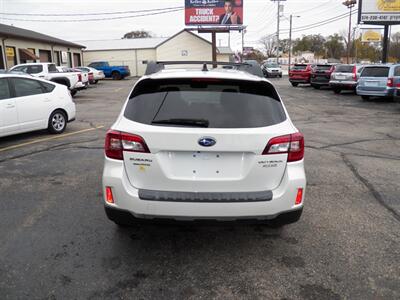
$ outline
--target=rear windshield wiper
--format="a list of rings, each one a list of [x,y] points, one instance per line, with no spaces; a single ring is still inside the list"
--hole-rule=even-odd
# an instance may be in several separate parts
[[[155,120],[154,120],[150,123],[155,124],[161,124],[180,125],[185,125],[197,127],[203,127],[207,128],[209,125],[209,121],[205,119],[181,119],[177,118],[175,119]]]

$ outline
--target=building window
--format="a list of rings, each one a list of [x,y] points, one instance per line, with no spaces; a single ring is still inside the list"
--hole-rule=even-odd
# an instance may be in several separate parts
[[[68,67],[72,68],[72,57],[71,52],[68,52]]]
[[[61,55],[60,53],[62,52],[58,51],[54,51],[54,54],[55,62],[57,66],[61,66]]]
[[[6,46],[6,53],[7,67],[10,68],[18,64],[17,63],[16,51],[15,47]]]
[[[0,69],[5,69],[4,62],[3,49],[0,45]]]
[[[82,66],[81,65],[81,57],[79,53],[74,53],[73,56],[74,63],[74,67]]]
[[[51,51],[47,50],[39,50],[40,63],[41,62],[52,62],[51,53]]]

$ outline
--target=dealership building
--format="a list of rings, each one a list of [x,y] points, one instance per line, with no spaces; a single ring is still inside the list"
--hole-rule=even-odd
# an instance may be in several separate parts
[[[0,24],[0,69],[8,69],[17,64],[33,62],[52,62],[60,66],[67,66],[72,67],[82,65],[82,50],[84,46],[29,30],[8,25]]]
[[[148,61],[212,61],[212,46],[211,42],[188,30],[183,30],[170,37],[166,38],[147,38],[129,39],[107,40],[80,41],[86,48],[83,52],[83,59],[85,66],[95,61],[107,61],[113,65],[125,65],[129,66],[132,76],[142,76],[145,72]],[[234,52],[228,47],[217,47],[217,61],[226,62],[232,61]]]

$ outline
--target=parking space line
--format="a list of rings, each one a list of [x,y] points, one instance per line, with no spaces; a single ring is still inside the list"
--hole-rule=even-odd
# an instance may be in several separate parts
[[[30,145],[47,141],[58,139],[87,132],[96,130],[102,128],[106,127],[102,125],[91,128],[90,128],[77,131],[60,135],[55,136],[31,141],[24,143],[11,146],[2,148],[0,148],[0,152],[4,152],[5,151],[14,149],[29,145]]]

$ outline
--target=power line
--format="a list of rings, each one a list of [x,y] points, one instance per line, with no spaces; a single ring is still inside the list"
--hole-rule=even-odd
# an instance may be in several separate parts
[[[348,17],[348,13],[346,11],[346,13],[327,19],[323,21],[318,22],[294,28],[293,27],[293,32],[297,32],[306,30],[331,23],[345,18]],[[358,10],[356,10],[351,14],[353,15],[358,13]],[[284,31],[288,32],[290,30],[288,29],[282,29],[282,31]]]
[[[311,29],[329,24],[345,18],[348,17],[348,13],[347,13],[343,15],[339,15],[335,17],[328,19],[324,21],[319,22],[303,26],[295,28],[296,30],[291,31],[294,32],[299,32],[306,31]],[[271,38],[276,35],[276,33],[272,33],[265,36],[262,38]],[[289,30],[287,29],[284,29],[280,30],[280,33],[288,33]],[[358,11],[354,11],[351,15],[355,15],[357,12]],[[248,41],[251,42],[256,42],[254,41]]]
[[[317,25],[306,27],[308,28],[303,28],[295,30],[292,31],[294,32],[300,32],[309,30],[315,28],[332,23],[346,18],[348,17],[348,14],[346,14],[346,15],[336,19],[326,22]],[[353,15],[352,16],[358,13],[356,12],[355,12],[351,14]]]
[[[126,19],[147,16],[151,16],[169,13],[174,12],[181,11],[184,9],[182,8],[178,8],[180,9],[175,9],[157,12],[151,13],[142,14],[130,16],[122,16],[116,17],[100,18],[86,19],[60,20],[56,20],[24,19],[17,19],[13,18],[1,17],[2,20],[18,21],[27,22],[41,22],[52,23],[50,22],[57,23],[79,22],[104,21],[109,20],[111,20]]]
[[[10,13],[0,12],[0,15],[22,16],[36,16],[49,17],[70,16],[91,16],[106,15],[127,14],[143,13],[167,10],[181,9],[185,8],[182,6],[178,6],[176,7],[172,7],[160,8],[143,10],[125,11],[110,12],[94,13],[82,13],[60,14],[55,14],[33,13]]]
[[[310,12],[321,7],[326,5],[327,4],[332,3],[332,0],[329,0],[325,2],[314,7],[307,9],[299,11],[292,12],[291,14],[300,14],[304,13],[308,14],[308,12]]]

